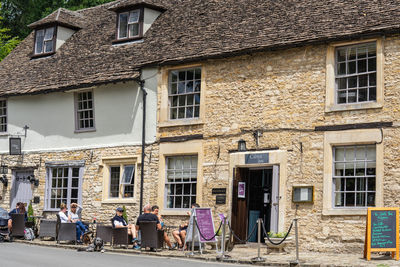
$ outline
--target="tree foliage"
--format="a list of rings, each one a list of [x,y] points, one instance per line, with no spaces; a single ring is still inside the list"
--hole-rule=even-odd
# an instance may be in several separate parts
[[[9,34],[9,29],[1,27],[0,28],[0,61],[2,61],[18,44],[20,42],[18,38],[16,37],[11,37]],[[0,16],[0,21],[1,23],[2,19]],[[0,9],[1,7],[1,2],[0,4]]]
[[[10,35],[14,37],[20,37],[18,38],[23,39],[32,31],[26,26],[50,14],[60,7],[66,8],[72,10],[76,10],[94,6],[112,1],[113,0],[0,0],[1,5],[0,14],[5,20],[0,21],[0,28],[6,28],[10,29]]]

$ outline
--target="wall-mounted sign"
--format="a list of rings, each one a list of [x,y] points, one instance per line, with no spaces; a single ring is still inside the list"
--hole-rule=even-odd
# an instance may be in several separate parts
[[[246,154],[245,157],[245,164],[256,164],[265,163],[269,163],[269,153],[257,153],[253,154]]]
[[[226,188],[212,188],[212,194],[226,194]]]
[[[217,195],[216,198],[216,204],[226,204],[226,195]]]
[[[245,191],[246,193],[246,183],[244,182],[238,182],[238,198],[245,198],[246,196]]]
[[[35,204],[39,204],[40,202],[40,196],[35,196],[33,199],[33,203]]]
[[[9,154],[12,155],[21,155],[21,138],[18,138],[12,137],[10,138],[9,139]]]
[[[314,187],[312,186],[293,186],[292,195],[292,201],[295,203],[313,203],[314,193]]]

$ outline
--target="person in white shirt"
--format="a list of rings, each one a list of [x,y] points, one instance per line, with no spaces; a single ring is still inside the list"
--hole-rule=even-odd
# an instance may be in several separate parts
[[[82,234],[83,234],[88,230],[87,228],[82,222],[79,217],[79,213],[82,209],[83,208],[76,203],[71,203],[70,208],[70,209],[68,212],[68,218],[72,223],[76,223],[76,228],[77,242],[80,242]]]
[[[60,212],[58,214],[60,218],[61,223],[66,223],[70,222],[70,221],[66,214],[67,210],[67,207],[65,203],[61,203],[60,208]]]

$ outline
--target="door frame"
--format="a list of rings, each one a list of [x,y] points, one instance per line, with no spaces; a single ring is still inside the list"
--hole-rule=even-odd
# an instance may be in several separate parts
[[[286,196],[287,165],[287,151],[283,150],[268,150],[264,151],[258,151],[236,152],[230,154],[229,171],[229,178],[228,207],[229,211],[227,216],[232,219],[233,189],[233,181],[235,173],[235,168],[264,168],[271,167],[275,169],[278,168],[279,170],[279,201],[278,224],[278,231],[284,231],[285,227],[285,213],[287,205],[287,201],[291,199]],[[261,153],[269,153],[269,158],[268,163],[258,164],[245,164],[245,155],[252,154],[258,154]]]

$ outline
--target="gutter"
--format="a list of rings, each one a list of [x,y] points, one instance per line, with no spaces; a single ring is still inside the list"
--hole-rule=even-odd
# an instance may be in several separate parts
[[[143,95],[143,108],[142,129],[142,145],[141,166],[141,174],[140,191],[139,214],[141,215],[143,211],[142,206],[143,208],[143,196],[144,176],[144,171],[145,151],[145,137],[146,132],[145,128],[146,126],[146,103],[147,93],[144,87],[145,82],[142,78],[142,70],[140,70],[140,74],[138,78],[138,79],[135,80],[139,83],[140,89]]]

